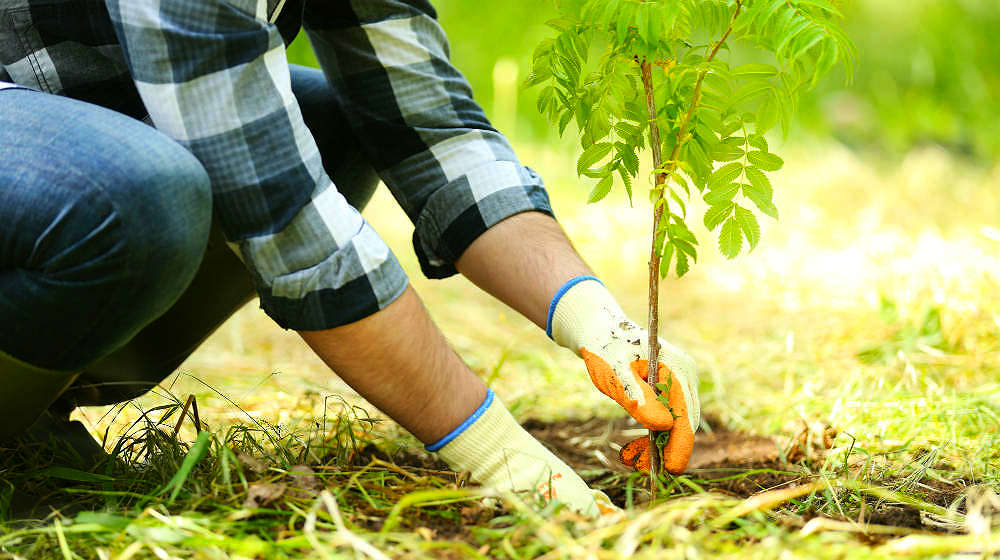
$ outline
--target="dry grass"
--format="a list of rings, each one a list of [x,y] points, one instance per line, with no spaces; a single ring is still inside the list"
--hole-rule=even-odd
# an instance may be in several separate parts
[[[508,521],[481,525],[478,536],[456,541],[406,529],[371,535],[357,509],[346,512],[348,527],[337,521],[345,496],[302,502],[298,523],[283,519],[298,544],[241,551],[223,546],[217,555],[189,548],[200,528],[225,534],[228,529],[212,513],[175,513],[151,525],[172,527],[185,537],[160,546],[167,558],[282,557],[286,554],[378,556],[359,541],[395,556],[626,557],[700,556],[741,557],[878,557],[894,554],[924,555],[997,550],[1000,545],[994,499],[1000,477],[1000,256],[1000,170],[968,166],[933,148],[915,152],[896,168],[882,169],[839,147],[823,146],[786,154],[787,167],[773,179],[782,221],[764,224],[763,242],[752,255],[725,262],[703,237],[702,259],[687,278],[667,281],[662,298],[665,337],[692,352],[701,367],[703,409],[729,427],[769,435],[796,434],[804,423],[835,426],[840,433],[827,459],[810,476],[818,486],[808,498],[780,496],[750,504],[712,494],[694,494],[633,513],[627,522],[609,527],[592,526],[564,512],[546,519],[515,500]],[[365,214],[396,251],[438,324],[468,363],[489,382],[521,418],[553,419],[621,416],[617,407],[593,389],[580,361],[554,345],[537,328],[460,279],[432,282],[421,278],[409,245],[411,226],[383,188]],[[170,389],[177,395],[197,394],[201,416],[218,432],[252,418],[308,431],[310,418],[346,409],[322,396],[336,394],[355,404],[358,397],[315,358],[295,334],[277,329],[254,304],[242,310],[185,363]],[[597,207],[582,204],[589,189],[569,174],[571,158],[564,152],[525,148],[520,156],[547,178],[556,211],[578,248],[634,317],[644,318],[647,207],[630,208],[617,196]],[[817,511],[842,519],[869,496],[896,503],[915,497],[927,481],[981,485],[984,494],[948,514],[919,506],[957,532],[951,536],[905,535],[900,531],[872,540],[875,533],[845,521],[808,523]],[[164,402],[152,394],[114,416],[99,408],[78,412],[96,431],[117,433],[143,409]],[[418,444],[388,422],[374,429],[392,449]],[[141,539],[133,535],[106,549],[119,557]],[[143,544],[134,557],[160,556]],[[202,380],[230,398],[241,410],[202,384]],[[428,494],[424,500],[446,500],[444,495]],[[485,542],[478,552],[466,542]]]

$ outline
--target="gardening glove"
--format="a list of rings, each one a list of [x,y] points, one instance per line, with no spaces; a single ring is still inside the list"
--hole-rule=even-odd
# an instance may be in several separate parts
[[[700,423],[700,406],[697,390],[697,375],[693,359],[681,350],[661,339],[658,360],[658,382],[668,386],[669,408],[658,400],[652,388],[646,383],[648,366],[648,333],[628,318],[601,282],[594,277],[586,276],[568,281],[555,295],[549,309],[547,332],[556,343],[573,351],[583,358],[592,381],[599,390],[617,402],[638,422],[648,429],[671,432],[664,450],[664,468],[675,475],[684,471],[693,449],[694,430]]]
[[[603,492],[591,489],[570,467],[551,452],[519,425],[492,390],[488,390],[486,400],[468,419],[441,440],[425,447],[429,451],[436,452],[454,471],[470,471],[471,478],[485,487],[500,491],[527,492],[546,501],[557,500],[576,512],[592,518],[622,516],[623,512],[613,504]]]
[[[648,436],[642,436],[631,441],[620,449],[619,456],[622,463],[641,472],[648,472],[650,468],[649,439]],[[663,448],[662,455],[661,464],[666,465],[669,458],[668,451],[669,445]]]

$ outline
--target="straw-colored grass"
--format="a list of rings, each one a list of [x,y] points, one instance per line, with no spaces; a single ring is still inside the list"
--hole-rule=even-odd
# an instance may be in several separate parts
[[[763,241],[753,254],[725,262],[704,234],[700,261],[685,279],[667,281],[662,291],[663,336],[691,352],[700,364],[703,409],[731,429],[790,437],[806,424],[831,425],[840,432],[826,458],[804,466],[803,483],[746,500],[693,490],[698,485],[681,483],[675,497],[630,511],[627,520],[611,525],[589,523],[565,511],[537,510],[527,497],[506,497],[507,513],[489,522],[475,517],[478,492],[457,488],[453,475],[375,462],[365,467],[345,464],[355,449],[351,437],[372,440],[389,453],[419,444],[389,422],[370,423],[358,397],[317,360],[295,334],[277,329],[254,304],[242,310],[185,363],[168,385],[181,398],[192,392],[216,439],[201,443],[208,455],[172,487],[169,482],[183,466],[184,449],[128,483],[96,480],[72,491],[102,498],[101,513],[54,515],[42,523],[0,525],[0,558],[166,558],[491,557],[657,558],[672,557],[837,558],[944,555],[966,551],[986,555],[1000,550],[1000,245],[1000,171],[965,164],[936,149],[917,150],[897,167],[881,168],[842,148],[824,145],[786,154],[787,167],[773,178],[781,222],[764,223]],[[383,188],[365,214],[400,257],[434,317],[463,358],[497,390],[519,418],[561,419],[624,414],[592,388],[581,361],[551,343],[538,329],[459,278],[433,282],[421,278],[409,245],[411,226]],[[646,203],[630,209],[621,194],[595,207],[582,204],[590,187],[571,176],[571,153],[527,146],[519,153],[546,177],[558,216],[581,252],[636,320],[645,318]],[[315,458],[300,445],[319,436],[341,461],[314,466],[320,485],[304,493],[291,492],[257,512],[242,507],[250,484],[262,480],[291,487],[289,467]],[[122,433],[143,410],[165,403],[162,390],[121,409],[86,409],[76,413],[97,432]],[[872,504],[906,504],[926,519],[921,529],[873,526],[858,520]],[[924,501],[930,481],[958,489],[953,505]],[[258,474],[219,441],[265,460],[270,469]],[[282,426],[272,442],[260,432],[231,426],[255,424]],[[188,425],[180,433],[181,441],[196,441]],[[442,525],[466,526],[446,535]]]

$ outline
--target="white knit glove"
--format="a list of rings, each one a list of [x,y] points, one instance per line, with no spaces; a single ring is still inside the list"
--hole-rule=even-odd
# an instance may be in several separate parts
[[[664,466],[672,473],[684,472],[693,447],[693,433],[700,421],[700,404],[697,391],[697,374],[694,360],[680,349],[660,339],[659,364],[659,382],[669,386],[669,408],[658,401],[652,389],[646,382],[648,366],[648,333],[628,318],[601,282],[592,277],[579,277],[568,282],[556,294],[550,307],[547,331],[556,343],[571,350],[584,359],[592,381],[599,390],[619,403],[630,415],[647,428],[672,432],[664,453]]]
[[[576,512],[594,518],[604,515],[621,515],[622,511],[614,505],[604,493],[590,488],[573,470],[521,427],[494,393],[490,390],[485,401],[475,413],[461,425],[440,441],[426,447],[430,451],[437,451],[440,458],[456,471],[469,471],[473,480],[488,488],[500,491],[526,492],[544,499],[560,501]]]

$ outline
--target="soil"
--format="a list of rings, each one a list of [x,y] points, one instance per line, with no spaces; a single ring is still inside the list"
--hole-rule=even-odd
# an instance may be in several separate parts
[[[723,429],[717,429],[709,433],[698,433],[686,473],[705,489],[740,497],[746,496],[792,483],[802,478],[779,461],[781,445],[771,438]],[[583,475],[590,485],[603,489],[617,505],[625,506],[626,492],[621,486],[621,477],[614,474],[629,474],[633,470],[620,462],[616,449],[637,437],[645,437],[646,431],[630,419],[592,419],[588,420],[574,420],[552,423],[530,420],[524,423],[525,428]],[[721,422],[708,418],[708,425],[722,426]],[[632,499],[641,504],[642,496],[636,495]],[[733,476],[746,472],[752,473],[745,476]]]
[[[522,425],[577,470],[606,469],[621,472],[632,472],[619,462],[615,449],[638,437],[644,437],[647,431],[630,419],[590,419],[548,423],[530,419]],[[722,429],[716,429],[711,433],[698,433],[687,471],[693,472],[712,467],[744,468],[777,461],[780,455],[778,442],[771,438]],[[722,425],[713,418],[707,418],[708,425]]]
[[[783,442],[773,438],[724,429],[722,421],[709,417],[707,423],[718,428],[711,432],[698,434],[686,475],[703,489],[740,498],[746,498],[764,491],[797,485],[809,480],[804,462],[820,458],[832,439],[827,437],[829,428],[820,431],[818,448],[808,449],[798,443],[810,439],[799,434]],[[644,437],[647,431],[630,419],[592,419],[552,422],[528,420],[522,426],[576,470],[593,487],[604,490],[617,505],[625,506],[630,493],[633,505],[642,505],[647,492],[628,492],[626,481],[633,470],[619,461],[617,449],[637,437]],[[413,527],[421,526],[434,533],[436,537],[463,537],[473,527],[485,524],[501,511],[472,504],[461,511],[462,524],[453,519],[415,518]],[[941,528],[924,525],[919,510],[910,507],[883,503],[872,497],[864,517],[868,523],[933,531]],[[403,450],[390,457],[373,447],[366,447],[353,458],[352,463],[365,464],[374,457],[390,461],[400,466],[446,473],[448,467],[427,453]],[[965,486],[926,479],[909,492],[931,503],[947,507],[963,494]],[[782,460],[782,445],[792,445],[783,453],[786,461]],[[807,511],[803,517],[807,520],[811,515]],[[789,456],[796,460],[787,463]],[[887,479],[883,484],[892,485]]]

